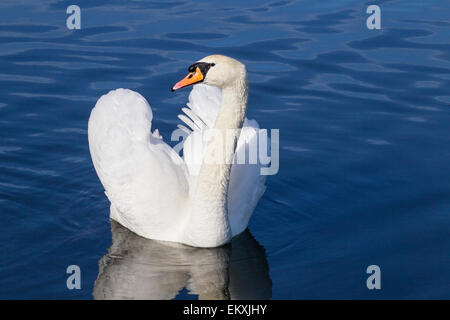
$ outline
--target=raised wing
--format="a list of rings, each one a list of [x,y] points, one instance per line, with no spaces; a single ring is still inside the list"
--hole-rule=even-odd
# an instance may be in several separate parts
[[[111,217],[138,234],[154,239],[165,240],[168,236],[179,233],[173,226],[175,221],[182,215],[189,192],[189,187],[187,177],[188,172],[184,162],[174,150],[164,142],[157,131],[151,132],[152,111],[146,99],[136,92],[126,89],[117,89],[110,92],[100,98],[91,113],[88,126],[89,146],[94,165],[101,182],[105,188],[105,192],[111,203]]]

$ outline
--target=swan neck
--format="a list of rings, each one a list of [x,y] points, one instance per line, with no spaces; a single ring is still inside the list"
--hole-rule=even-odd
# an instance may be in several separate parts
[[[193,210],[191,218],[191,227],[195,228],[196,234],[203,233],[203,246],[217,246],[231,241],[231,231],[228,219],[227,206],[227,201],[228,189],[231,171],[231,166],[240,132],[245,118],[247,104],[248,88],[245,74],[243,78],[222,89],[222,97],[221,106],[213,128],[211,137],[208,142],[193,196]],[[209,239],[208,243],[204,243],[204,239]]]
[[[214,128],[219,130],[236,129],[241,129],[245,116],[247,101],[247,89],[246,84],[241,84],[237,82],[222,89],[222,98],[221,107],[217,118],[215,124]]]

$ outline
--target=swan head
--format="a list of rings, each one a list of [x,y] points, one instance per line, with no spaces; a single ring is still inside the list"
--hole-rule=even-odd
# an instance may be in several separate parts
[[[246,78],[246,72],[245,65],[235,59],[221,55],[210,55],[192,64],[188,69],[189,73],[185,78],[178,82],[172,87],[172,91],[198,83],[202,83],[220,88],[222,89]]]

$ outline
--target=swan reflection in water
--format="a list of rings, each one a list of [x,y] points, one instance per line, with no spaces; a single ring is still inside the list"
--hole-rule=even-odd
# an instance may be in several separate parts
[[[264,248],[254,239],[248,229],[234,238],[230,244],[216,248],[199,248],[191,247],[180,244],[150,240],[139,236],[125,228],[111,219],[112,243],[107,254],[99,260],[99,273],[94,286],[93,295],[95,299],[174,299],[181,289],[186,288],[190,294],[197,294],[199,299],[270,299],[272,294],[272,284],[269,274],[269,268]]]

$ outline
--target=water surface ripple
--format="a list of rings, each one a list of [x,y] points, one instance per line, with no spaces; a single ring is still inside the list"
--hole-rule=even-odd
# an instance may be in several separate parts
[[[269,179],[267,191],[257,207],[250,224],[252,250],[260,255],[256,261],[262,269],[260,287],[245,286],[245,277],[233,277],[233,256],[223,251],[215,253],[230,262],[226,273],[251,294],[278,299],[322,298],[450,298],[449,283],[450,172],[448,165],[450,158],[450,45],[448,39],[450,28],[448,1],[376,1],[382,7],[382,30],[367,30],[366,23],[368,2],[352,0],[334,1],[164,1],[78,0],[82,13],[82,29],[73,31],[66,29],[66,9],[73,1],[44,0],[32,4],[25,0],[5,1],[0,4],[0,194],[1,225],[0,240],[0,298],[94,298],[106,272],[116,272],[126,281],[127,272],[105,268],[104,261],[117,261],[106,252],[113,243],[109,219],[109,205],[91,162],[87,140],[87,123],[90,111],[98,98],[109,90],[123,86],[138,91],[148,99],[154,110],[154,126],[167,139],[178,122],[176,116],[187,99],[188,91],[172,95],[170,88],[192,62],[214,52],[236,57],[247,65],[250,83],[248,117],[256,119],[262,128],[280,128],[280,172]],[[151,243],[137,238],[130,255],[117,263],[129,263],[138,270],[148,262],[148,252],[162,252]],[[382,273],[382,290],[366,290],[366,267],[373,264],[380,265]],[[82,269],[82,290],[66,289],[66,267],[74,263]],[[182,278],[167,297],[180,299],[198,298],[198,292]],[[166,297],[150,283],[151,290],[143,293],[143,297]],[[174,261],[189,270],[190,260]],[[155,265],[169,265],[174,262],[156,260]],[[189,277],[189,272],[176,272],[181,277]],[[142,261],[135,257],[136,252],[143,252]]]

